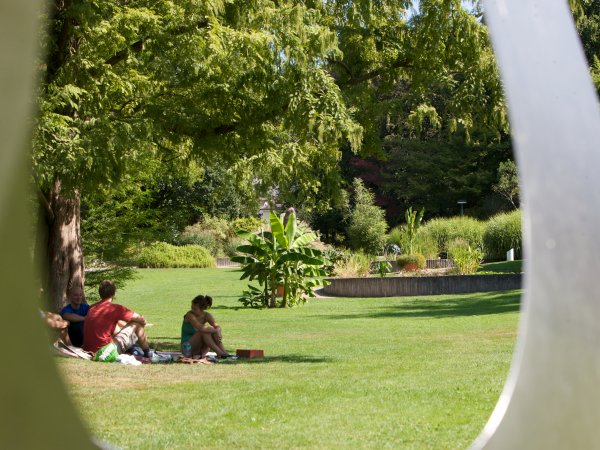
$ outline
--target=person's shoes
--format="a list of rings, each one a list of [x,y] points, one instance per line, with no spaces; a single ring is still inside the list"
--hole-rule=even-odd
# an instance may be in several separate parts
[[[230,354],[227,353],[227,354],[220,355],[219,358],[225,360],[237,360],[238,358],[236,355]]]
[[[215,363],[219,361],[218,360],[216,356],[210,355],[207,354],[204,358],[210,362],[211,362]]]
[[[144,356],[144,351],[140,346],[136,345],[134,345],[131,349],[131,354],[135,356]]]

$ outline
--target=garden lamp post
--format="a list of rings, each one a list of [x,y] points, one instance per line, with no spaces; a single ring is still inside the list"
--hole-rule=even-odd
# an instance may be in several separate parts
[[[456,202],[460,205],[461,211],[461,216],[464,216],[463,205],[464,205],[468,202],[465,200],[459,200]]]

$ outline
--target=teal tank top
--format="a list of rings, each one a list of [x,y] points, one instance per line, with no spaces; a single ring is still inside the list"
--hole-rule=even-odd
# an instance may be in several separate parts
[[[182,322],[181,335],[181,343],[183,343],[189,341],[192,336],[196,333],[196,329],[193,327],[191,323],[185,321],[185,320]]]

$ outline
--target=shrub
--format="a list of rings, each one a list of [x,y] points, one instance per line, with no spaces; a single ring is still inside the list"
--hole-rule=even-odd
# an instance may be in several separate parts
[[[387,237],[386,241],[388,245],[390,244],[394,244],[400,247],[402,246],[403,233],[402,232],[401,228],[398,226],[391,229],[388,234]]]
[[[237,251],[238,247],[247,242],[243,239],[239,238],[231,238],[227,240],[227,241],[223,243],[223,252],[226,256],[230,258],[239,254]]]
[[[369,274],[371,266],[371,257],[361,252],[344,252],[346,253],[335,262],[333,272],[335,276],[347,278],[356,277],[365,277]]]
[[[472,247],[483,247],[483,236],[485,225],[484,223],[473,218],[460,216],[462,217],[443,218],[433,219],[419,229],[425,239],[431,239],[436,243],[439,253],[447,253],[449,248],[449,244],[456,239],[460,238],[466,241]]]
[[[463,239],[458,238],[453,241],[449,244],[449,255],[453,260],[456,273],[463,275],[466,274],[473,274],[478,270],[483,258],[483,251],[477,247],[472,247]]]
[[[170,268],[189,267],[198,268],[215,267],[215,262],[208,250],[203,247],[196,245],[175,246],[164,242],[157,242],[141,249],[135,261],[140,267],[157,268]]]
[[[208,249],[213,257],[227,256],[231,256],[235,255],[235,248],[243,243],[237,236],[236,232],[240,230],[251,232],[260,229],[261,223],[258,218],[237,218],[230,221],[226,219],[212,216],[203,216],[201,220],[195,224],[186,227],[181,234],[175,237],[172,241],[174,245],[199,245]]]
[[[426,259],[435,259],[439,256],[440,252],[438,247],[437,242],[432,236],[422,232],[419,230],[414,241],[413,245],[414,251],[418,254],[424,255]]]
[[[350,216],[350,222],[347,232],[350,244],[355,249],[359,249],[371,254],[379,254],[383,249],[386,239],[387,224],[385,220],[385,212],[379,207],[374,204],[374,194],[365,187],[361,179],[355,178],[353,183],[354,193],[354,207]]]
[[[426,260],[424,256],[420,254],[413,254],[411,255],[402,255],[397,258],[398,267],[402,270],[412,270],[421,269],[425,268]]]
[[[253,217],[244,217],[238,218],[232,220],[229,225],[229,230],[228,232],[231,237],[235,236],[235,232],[239,230],[243,230],[252,233],[260,229],[262,224],[260,219]]]
[[[392,271],[392,267],[391,262],[383,260],[379,260],[381,261],[376,261],[374,265],[376,273],[378,273],[380,277],[384,278],[386,274],[391,272]]]
[[[485,250],[485,258],[489,260],[496,260],[505,259],[506,252],[514,248],[516,259],[522,259],[521,213],[517,210],[509,213],[502,213],[492,217],[485,224],[485,228],[483,236],[483,247]]]
[[[206,231],[189,231],[186,227],[186,231],[174,239],[174,244],[179,246],[194,245],[203,247],[208,250],[213,257],[217,257],[223,254],[222,244],[214,235]]]

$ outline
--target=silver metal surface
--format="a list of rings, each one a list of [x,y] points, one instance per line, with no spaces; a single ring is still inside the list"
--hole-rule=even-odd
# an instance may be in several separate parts
[[[525,286],[517,349],[508,381],[492,416],[473,448],[548,449],[581,449],[600,448],[600,281],[598,260],[600,256],[600,109],[566,0],[487,0],[484,7],[507,96],[514,144],[520,173],[524,215]]]

